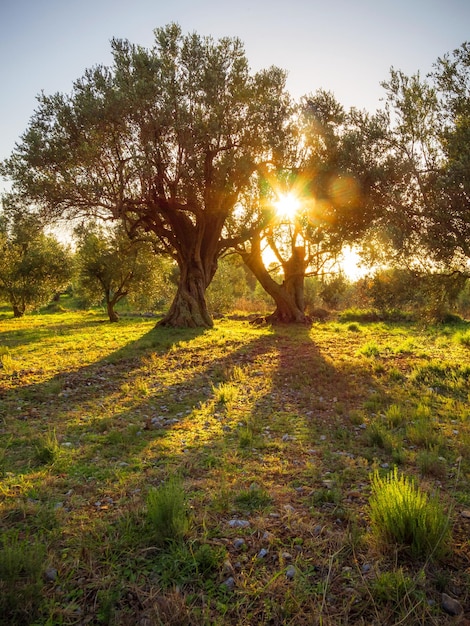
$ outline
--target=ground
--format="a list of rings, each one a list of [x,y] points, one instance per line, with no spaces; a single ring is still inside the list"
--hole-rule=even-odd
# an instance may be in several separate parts
[[[467,324],[426,328],[418,325],[329,321],[308,326],[253,327],[247,320],[218,320],[213,330],[155,328],[155,320],[129,317],[110,325],[98,313],[64,312],[13,320],[7,313],[0,317],[0,389],[3,553],[0,557],[0,584],[11,593],[8,623],[53,624],[378,624],[463,624],[470,615],[469,475],[470,471],[469,352],[470,332]],[[439,559],[413,557],[403,546],[385,545],[370,524],[371,477],[376,470],[385,477],[395,465],[428,493],[437,493],[453,530],[448,552]],[[162,544],[150,520],[148,494],[176,476],[184,490],[189,525],[183,538]],[[28,564],[30,579],[16,577],[5,565],[7,553]],[[442,607],[442,592],[457,600],[462,613],[451,617]],[[36,566],[28,560],[30,547],[46,550],[43,562]]]

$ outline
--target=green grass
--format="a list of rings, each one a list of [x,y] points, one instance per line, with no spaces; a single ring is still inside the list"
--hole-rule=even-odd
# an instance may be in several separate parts
[[[437,495],[430,496],[417,486],[413,479],[398,473],[397,467],[383,479],[376,470],[372,480],[372,494],[370,502],[370,512],[373,532],[382,544],[386,545],[390,544],[409,549],[412,556],[419,558],[438,558],[447,552],[449,540],[449,518],[443,507]]]
[[[0,370],[0,519],[6,547],[24,575],[10,568],[1,583],[10,600],[8,624],[171,624],[365,624],[451,624],[453,619],[440,609],[440,593],[467,589],[470,583],[468,529],[460,511],[469,509],[470,444],[468,346],[459,337],[469,331],[464,324],[426,328],[410,323],[386,322],[358,314],[345,324],[331,321],[309,327],[254,327],[244,320],[218,320],[212,330],[155,328],[155,320],[125,315],[118,324],[108,324],[103,313],[66,310],[15,318],[0,316],[1,355],[11,359]],[[369,530],[373,525],[370,475],[396,465],[430,502],[438,490],[453,532],[446,558],[439,562],[439,577],[428,564],[428,555],[439,556],[439,549],[421,552],[395,540],[380,541]],[[51,567],[58,571],[57,580],[45,580],[44,571]],[[468,610],[464,591],[456,596]]]

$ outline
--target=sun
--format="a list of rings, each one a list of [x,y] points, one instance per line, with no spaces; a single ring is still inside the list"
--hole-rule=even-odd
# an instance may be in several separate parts
[[[276,210],[278,216],[292,221],[302,205],[301,204],[299,199],[293,192],[289,192],[285,194],[279,194],[276,201],[273,203]]]

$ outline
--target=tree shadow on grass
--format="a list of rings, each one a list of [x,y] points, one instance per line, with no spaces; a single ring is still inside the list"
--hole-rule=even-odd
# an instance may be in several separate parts
[[[74,575],[88,591],[88,600],[101,589],[93,570],[107,574],[109,551],[122,551],[125,557],[114,556],[113,567],[139,568],[138,555],[124,551],[129,524],[136,526],[142,521],[132,515],[132,507],[143,507],[147,489],[174,473],[182,474],[192,495],[204,503],[205,520],[197,519],[196,533],[206,532],[205,527],[233,516],[234,497],[255,478],[263,485],[268,481],[274,497],[285,478],[281,463],[294,464],[296,452],[288,449],[298,444],[300,452],[322,436],[330,437],[335,429],[343,427],[348,411],[362,399],[356,377],[352,383],[353,368],[343,364],[340,370],[313,340],[310,329],[280,327],[230,341],[218,338],[215,330],[213,345],[198,342],[202,331],[173,331],[161,328],[153,329],[135,341],[101,360],[70,373],[60,373],[53,380],[20,388],[16,400],[32,404],[39,401],[39,415],[22,414],[26,419],[41,420],[41,428],[55,427],[62,443],[71,444],[63,451],[65,462],[51,467],[48,475],[31,475],[36,500],[46,503],[53,497],[60,499],[64,505],[56,512],[59,532],[70,533],[75,524],[81,531],[70,545],[62,539],[68,550],[75,543],[82,555],[88,545],[97,552],[90,559],[92,566],[78,558]],[[226,504],[212,522],[213,502],[221,496],[225,480],[230,490]],[[243,434],[248,426],[264,440],[249,442],[249,450],[243,446]],[[267,562],[266,568],[274,574],[279,565]],[[60,492],[61,484],[65,492],[72,487],[74,494],[66,496]],[[82,609],[89,612],[94,602],[87,602]],[[364,382],[369,385],[368,374],[363,374]],[[51,484],[58,482],[51,497]]]

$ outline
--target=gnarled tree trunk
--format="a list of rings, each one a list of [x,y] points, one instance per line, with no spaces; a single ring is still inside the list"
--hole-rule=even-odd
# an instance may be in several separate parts
[[[291,323],[304,323],[308,322],[304,309],[304,285],[305,269],[304,248],[300,247],[293,249],[291,258],[284,265],[284,282],[280,284],[274,281],[265,267],[262,258],[260,240],[256,238],[251,241],[251,252],[242,254],[245,264],[249,267],[264,289],[274,300],[276,307],[275,311],[265,319],[270,322]]]

